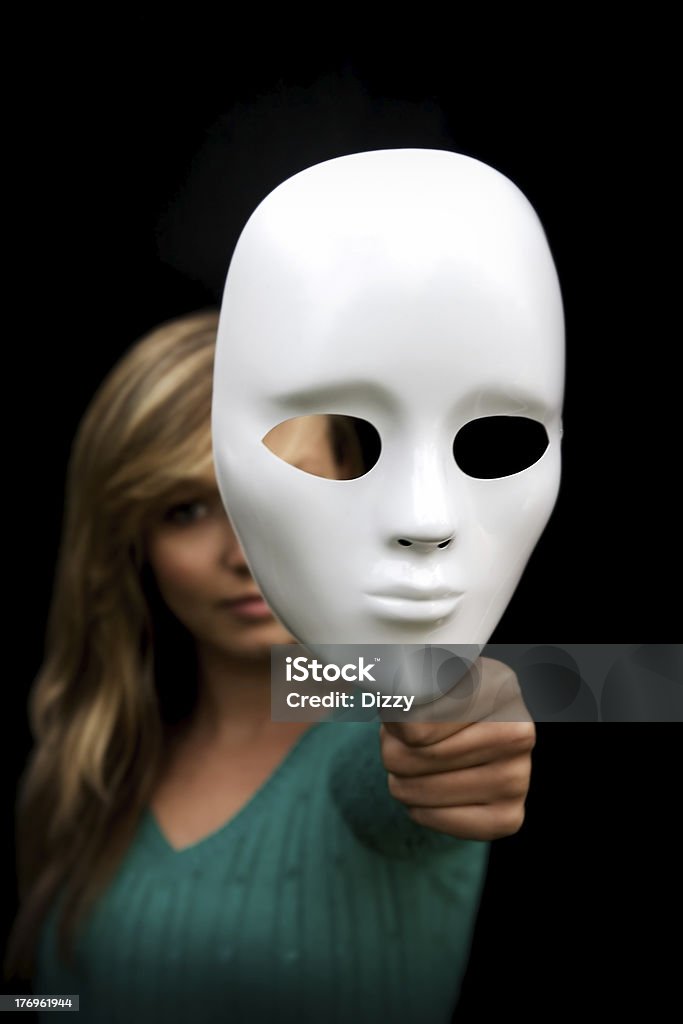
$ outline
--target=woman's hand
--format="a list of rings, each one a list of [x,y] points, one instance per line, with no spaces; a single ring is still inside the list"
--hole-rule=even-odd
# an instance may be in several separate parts
[[[507,665],[487,658],[479,658],[450,694],[429,705],[423,705],[409,712],[401,722],[384,722],[381,728],[381,749],[391,795],[406,806],[410,815],[418,824],[459,838],[485,840],[500,838],[517,832],[523,823],[531,770],[531,754],[535,741],[535,728],[523,701],[516,675]],[[469,694],[466,704],[466,721],[446,720],[457,718],[458,691]]]

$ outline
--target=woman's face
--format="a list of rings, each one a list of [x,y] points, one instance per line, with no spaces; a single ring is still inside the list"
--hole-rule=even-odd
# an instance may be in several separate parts
[[[212,473],[206,480],[190,482],[178,494],[147,533],[146,542],[147,559],[154,573],[161,596],[175,616],[189,631],[197,642],[236,657],[261,657],[268,654],[271,645],[295,642],[292,636],[270,611],[252,577],[240,545],[224,509],[217,489],[215,477]],[[307,425],[303,419],[279,428],[279,442],[287,447],[290,462],[319,476],[338,477],[341,470],[333,457],[328,433],[322,417],[312,417]]]
[[[291,643],[292,638],[266,605],[250,573],[240,545],[223,508],[214,477],[187,485],[186,494],[181,491],[147,535],[147,559],[154,573],[159,591],[167,606],[192,635],[198,644],[215,648],[233,656],[253,657],[265,655],[272,644]]]

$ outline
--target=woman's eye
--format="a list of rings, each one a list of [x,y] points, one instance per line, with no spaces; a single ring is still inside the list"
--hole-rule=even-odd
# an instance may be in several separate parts
[[[469,476],[480,479],[492,479],[513,475],[530,467],[541,458],[550,443],[543,423],[530,418],[519,416],[489,416],[473,420],[462,427],[455,438],[453,449],[455,460],[461,470]]]
[[[200,500],[195,500],[176,504],[168,508],[164,516],[165,521],[181,525],[189,524],[200,520],[206,517],[209,511],[209,507],[207,502]]]
[[[274,427],[262,438],[262,442],[271,452],[290,465],[312,475],[335,480],[355,479],[364,475],[377,463],[381,450],[381,441],[377,429],[369,422],[353,416],[333,414],[312,414],[288,419]]]

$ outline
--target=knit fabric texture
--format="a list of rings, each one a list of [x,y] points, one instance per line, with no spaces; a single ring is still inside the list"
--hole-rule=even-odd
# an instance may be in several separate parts
[[[379,746],[379,722],[326,722],[313,724],[247,804],[221,828],[180,852],[169,845],[149,808],[142,816],[135,839],[79,936],[75,967],[69,970],[58,958],[55,939],[58,898],[41,932],[34,994],[80,996],[80,1023],[189,1022],[335,1024],[449,1024],[467,959],[487,861],[488,843],[457,839],[417,825],[389,792]]]

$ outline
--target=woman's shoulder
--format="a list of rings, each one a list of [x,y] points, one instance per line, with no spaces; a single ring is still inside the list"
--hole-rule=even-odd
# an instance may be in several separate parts
[[[332,803],[356,838],[365,846],[392,858],[411,859],[456,858],[461,865],[466,858],[479,865],[484,865],[488,844],[458,839],[419,825],[408,815],[405,807],[389,793],[387,772],[382,759],[380,740],[380,719],[368,721],[329,721],[315,730],[317,750],[312,744],[310,749],[319,777],[323,776]]]
[[[328,764],[331,770],[334,765],[357,763],[359,757],[366,764],[376,763],[380,755],[380,727],[382,723],[378,720],[358,721],[341,718],[332,718],[318,722],[305,734],[301,746],[306,746],[310,755],[315,757],[320,767],[324,764]]]

